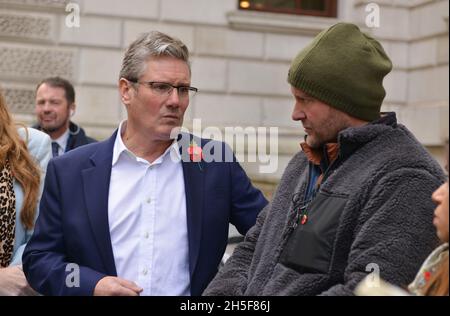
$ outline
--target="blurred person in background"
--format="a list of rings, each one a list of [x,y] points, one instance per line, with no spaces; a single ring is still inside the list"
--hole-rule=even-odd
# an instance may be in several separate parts
[[[0,295],[31,295],[36,294],[28,284],[22,270],[22,254],[26,244],[31,236],[38,210],[38,205],[42,191],[43,181],[47,164],[51,156],[50,137],[45,134],[34,129],[18,128],[8,111],[2,92],[0,90]]]
[[[82,128],[69,119],[74,115],[76,109],[75,96],[75,91],[73,86],[68,80],[58,77],[50,77],[41,81],[36,88],[35,107],[36,116],[38,123],[33,127],[46,133],[52,138],[52,156],[56,157],[75,148],[91,143],[96,142],[96,140],[87,136],[83,128]]]

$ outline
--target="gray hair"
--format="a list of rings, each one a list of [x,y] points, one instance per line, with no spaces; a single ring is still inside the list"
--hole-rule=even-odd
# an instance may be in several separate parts
[[[146,69],[146,63],[150,57],[169,56],[186,62],[190,71],[189,51],[186,45],[178,39],[169,36],[163,33],[154,31],[140,35],[128,48],[124,57],[120,74],[120,78],[124,78],[130,80],[138,80],[144,73]]]

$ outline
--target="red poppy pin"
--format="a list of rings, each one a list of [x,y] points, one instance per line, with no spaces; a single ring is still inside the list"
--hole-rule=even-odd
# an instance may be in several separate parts
[[[192,162],[201,162],[203,158],[202,148],[200,146],[199,147],[195,141],[192,141],[188,148],[188,153]]]
[[[424,272],[424,277],[425,281],[429,282],[428,281],[430,280],[432,275],[431,276],[431,272],[427,271]]]

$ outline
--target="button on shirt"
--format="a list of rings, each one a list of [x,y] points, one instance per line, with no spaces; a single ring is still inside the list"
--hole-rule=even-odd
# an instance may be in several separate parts
[[[121,122],[114,146],[108,205],[109,224],[116,269],[119,277],[135,282],[139,286],[143,288],[141,295],[183,296],[190,295],[189,255],[186,210],[186,202],[183,172],[179,149],[175,141],[166,152],[152,163],[136,156],[126,148],[121,136],[123,122]]]

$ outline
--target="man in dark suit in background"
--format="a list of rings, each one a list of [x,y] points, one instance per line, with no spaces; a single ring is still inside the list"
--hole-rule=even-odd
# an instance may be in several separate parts
[[[75,98],[75,91],[73,86],[68,80],[58,77],[50,77],[41,81],[38,85],[36,90],[35,105],[35,112],[38,123],[33,127],[46,133],[52,138],[52,155],[55,157],[80,146],[95,142],[96,140],[87,136],[84,130],[79,126],[70,120],[70,117],[74,115],[76,107]]]
[[[253,187],[244,171],[234,158],[231,162],[216,161],[206,162],[200,151],[209,141],[178,133],[178,139],[172,139],[173,131],[180,128],[191,97],[198,89],[191,87],[191,74],[188,49],[182,42],[159,32],[151,32],[143,35],[130,45],[124,57],[119,84],[120,95],[128,113],[128,119],[122,123],[109,140],[77,149],[53,160],[49,164],[40,213],[33,236],[23,255],[25,276],[33,288],[43,295],[200,295],[215,275],[227,244],[229,222],[235,226],[244,235],[255,223],[258,213],[268,204],[261,192]],[[225,157],[232,150],[220,142],[215,144]],[[74,282],[66,282],[74,275]]]

